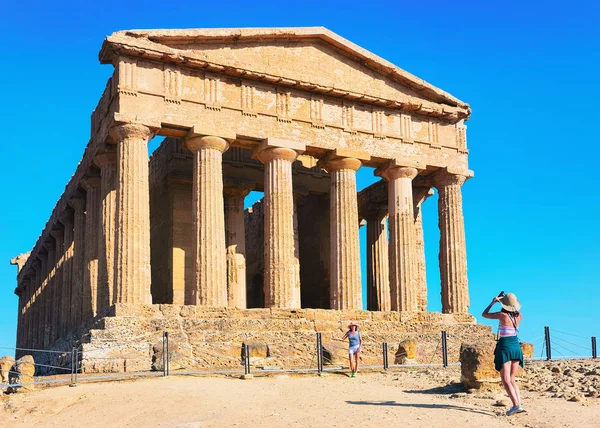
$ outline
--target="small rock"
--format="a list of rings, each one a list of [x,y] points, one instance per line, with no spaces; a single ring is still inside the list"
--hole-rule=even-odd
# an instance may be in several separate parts
[[[560,368],[556,366],[553,366],[551,369],[552,372],[555,373],[560,373]]]
[[[563,375],[568,376],[572,376],[572,370],[570,369],[566,369],[565,371],[564,369]]]
[[[475,388],[471,388],[467,390],[467,393],[470,394],[474,394],[478,392],[479,391]]]
[[[572,396],[568,399],[568,401],[573,402],[581,402],[582,400],[582,398],[580,396],[576,395]]]
[[[505,399],[500,399],[502,400],[497,400],[494,405],[498,407],[508,407],[510,403]]]
[[[468,394],[464,392],[458,392],[460,393],[455,393],[451,395],[450,394],[450,398],[457,398],[464,397]]]

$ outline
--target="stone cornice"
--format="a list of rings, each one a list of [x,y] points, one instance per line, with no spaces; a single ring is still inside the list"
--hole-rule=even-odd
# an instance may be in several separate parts
[[[471,113],[469,105],[459,100],[446,92],[403,70],[391,63],[356,45],[323,27],[300,28],[248,29],[221,29],[122,31],[114,33],[106,38],[99,54],[100,63],[114,63],[119,55],[138,57],[179,64],[186,66],[262,82],[295,88],[345,99],[407,111],[422,115],[438,117],[444,120],[453,121],[469,118]],[[391,100],[354,92],[344,88],[324,86],[319,84],[211,62],[192,52],[173,48],[160,43],[164,41],[207,43],[236,43],[241,40],[246,41],[295,40],[319,40],[325,42],[344,55],[384,75],[417,92],[430,101],[404,100]]]

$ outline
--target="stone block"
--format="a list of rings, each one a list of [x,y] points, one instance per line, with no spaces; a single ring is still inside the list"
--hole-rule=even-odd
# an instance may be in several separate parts
[[[249,349],[250,358],[266,358],[270,357],[269,345],[265,343],[251,342],[246,342],[242,345],[248,345]],[[242,348],[242,354],[243,352],[243,346]]]
[[[8,383],[9,381],[9,373],[15,363],[14,357],[10,356],[6,356],[1,358],[0,359],[0,383]]]
[[[30,384],[17,387],[10,387],[9,392],[20,392],[31,391],[35,389],[34,385],[28,383],[34,383],[35,365],[34,358],[30,355],[25,355],[15,362],[9,375],[9,383],[14,384]]]
[[[532,358],[534,353],[534,348],[533,344],[528,343],[524,342],[521,342],[520,346],[523,353],[523,356],[525,359]]]
[[[489,340],[480,342],[476,344],[462,344],[460,350],[461,376],[461,380],[466,387],[480,389],[486,387],[500,388],[501,384],[500,375],[495,369],[494,364],[494,354],[495,342]]]
[[[398,349],[395,356],[394,364],[412,364],[416,363],[417,353],[417,345],[416,341],[412,340],[405,340],[399,344]]]

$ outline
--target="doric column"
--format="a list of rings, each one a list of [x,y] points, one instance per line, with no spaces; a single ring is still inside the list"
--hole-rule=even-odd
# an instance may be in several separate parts
[[[73,226],[73,213],[69,208],[63,212],[59,218],[64,227],[64,250],[62,268],[62,284],[60,288],[60,337],[64,339],[69,331],[69,325],[71,318],[71,304],[72,270],[74,249]]]
[[[318,163],[330,173],[330,251],[330,309],[362,309],[362,297],[360,255],[358,209],[356,182],[356,172],[362,165],[361,160],[353,157],[341,157],[331,156]]]
[[[74,209],[74,229],[73,236],[74,244],[72,264],[72,275],[70,325],[69,330],[75,335],[83,325],[82,313],[83,309],[84,270],[85,242],[85,225],[86,221],[85,216],[85,199],[77,197],[70,200],[69,205]]]
[[[32,302],[33,292],[35,284],[35,272],[33,268],[31,268],[28,274],[28,280],[26,283],[25,294],[24,311],[24,315],[23,348],[31,348],[32,342],[32,325],[33,321],[32,314],[33,314],[32,307]]]
[[[96,312],[103,315],[114,302],[115,304],[114,265],[115,255],[116,195],[116,164],[117,159],[116,152],[107,152],[98,155],[94,158],[94,162],[100,169],[100,214],[98,220],[99,224],[97,256],[98,254],[98,278],[97,305]]]
[[[38,349],[44,349],[44,341],[46,325],[45,321],[46,319],[46,297],[47,299],[46,289],[48,281],[48,254],[45,249],[37,254],[40,261],[40,272],[39,285],[36,303],[37,301],[38,320],[37,343]]]
[[[38,349],[39,343],[38,341],[40,328],[39,300],[39,296],[41,281],[41,261],[37,258],[32,261],[32,293],[30,301],[31,323],[29,333],[29,348]]]
[[[415,223],[415,245],[417,261],[417,303],[418,311],[427,312],[427,292],[426,269],[425,246],[422,219],[422,204],[429,196],[433,195],[433,190],[429,187],[413,187],[413,196]]]
[[[390,288],[389,281],[389,241],[387,224],[388,212],[387,206],[376,206],[367,213],[367,294],[368,310],[373,311],[387,311],[391,310]]]
[[[63,274],[64,268],[65,250],[64,248],[63,229],[54,229],[50,232],[55,241],[55,261],[54,276],[52,286],[52,303],[51,318],[50,322],[52,326],[51,331],[51,336],[50,340],[52,344],[59,339],[61,331],[60,327],[62,314],[61,313],[63,294]]]
[[[93,176],[84,178],[81,183],[86,192],[85,250],[84,267],[82,321],[84,325],[90,322],[97,315],[98,299],[98,242],[100,239],[100,189],[101,181],[100,177]]]
[[[194,237],[193,255],[194,265],[194,281],[191,289],[186,289],[185,298],[186,304],[218,307],[227,305],[228,300],[227,291],[227,261],[225,245],[224,201],[223,190],[222,155],[229,147],[228,142],[219,137],[209,136],[191,136],[186,138],[185,143],[187,147],[193,154],[193,200],[192,209]]]
[[[226,239],[227,263],[227,286],[228,306],[244,309],[247,307],[246,300],[246,261],[245,238],[244,209],[244,198],[250,191],[250,189],[238,187],[225,187],[224,191],[225,197],[225,217]]]
[[[298,154],[295,149],[284,147],[266,147],[257,153],[258,159],[265,165],[264,206],[265,271],[264,275],[265,307],[286,308],[300,308],[301,304],[295,289],[296,272],[294,250],[294,229],[293,220],[294,210],[292,170],[292,164],[296,159]]]
[[[151,304],[150,231],[148,150],[147,145],[152,135],[150,129],[144,126],[136,124],[124,124],[113,127],[110,132],[112,140],[117,145],[116,228],[114,274],[114,281],[116,288],[115,303],[138,303]]]
[[[468,177],[464,175],[452,174],[446,171],[440,171],[435,177],[435,185],[439,192],[438,207],[440,238],[440,271],[442,290],[442,313],[468,313],[469,304],[465,233],[463,216],[461,187]]]
[[[57,285],[55,276],[56,268],[56,246],[54,240],[50,239],[44,243],[44,247],[47,251],[46,284],[43,291],[44,295],[44,349],[47,349],[52,342],[53,316],[54,292]]]
[[[304,197],[308,195],[308,189],[301,187],[295,187],[293,190],[293,202],[294,206],[293,223],[294,245],[294,274],[293,287],[294,301],[301,302],[301,288],[300,265],[300,249],[298,219],[298,204]]]
[[[388,181],[388,205],[390,237],[389,249],[390,261],[390,281],[391,309],[399,311],[417,311],[417,281],[416,277],[417,267],[415,240],[412,181],[418,172],[416,168],[399,166],[393,163],[381,171],[381,175]]]

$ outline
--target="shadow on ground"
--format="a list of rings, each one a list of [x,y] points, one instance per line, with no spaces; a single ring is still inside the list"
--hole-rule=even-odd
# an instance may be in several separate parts
[[[387,406],[410,407],[431,409],[452,410],[464,411],[466,412],[483,414],[489,416],[496,416],[496,414],[489,411],[485,411],[473,408],[458,406],[454,405],[438,404],[418,404],[400,403],[393,401],[346,401],[348,404],[359,405]]]

